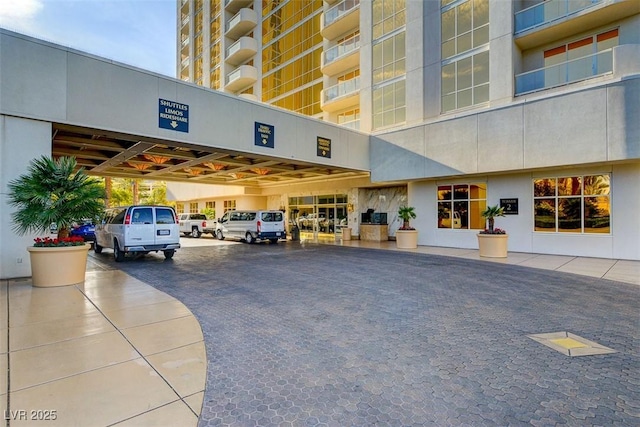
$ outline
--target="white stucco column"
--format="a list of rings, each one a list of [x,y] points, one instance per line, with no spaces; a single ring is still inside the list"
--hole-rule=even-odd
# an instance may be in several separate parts
[[[8,183],[26,172],[30,161],[43,155],[51,156],[51,145],[52,127],[50,122],[39,121],[0,115],[0,205],[3,209],[0,209],[0,279],[31,276],[29,256],[26,248],[32,245],[34,236],[19,236],[13,230],[10,214],[15,210],[9,206],[8,193]]]

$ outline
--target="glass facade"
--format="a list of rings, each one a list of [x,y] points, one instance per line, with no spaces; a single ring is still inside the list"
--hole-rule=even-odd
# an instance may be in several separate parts
[[[405,122],[406,118],[406,86],[405,82],[406,70],[406,5],[404,0],[374,0],[372,4],[373,12],[372,78],[373,76],[372,119],[373,128],[377,129]]]
[[[320,22],[319,15],[322,9],[322,1],[283,1],[266,1],[262,4],[262,101],[290,110],[311,116],[321,114],[320,103],[320,94],[322,87],[321,59],[323,38],[320,32]]]
[[[441,19],[441,48],[442,64],[441,87],[442,101],[441,110],[445,112],[489,102],[489,0],[442,0]]]

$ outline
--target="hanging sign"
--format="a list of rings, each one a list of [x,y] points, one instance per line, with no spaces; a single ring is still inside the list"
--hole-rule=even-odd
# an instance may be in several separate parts
[[[255,139],[254,144],[258,146],[266,147],[270,148],[274,148],[275,132],[275,127],[272,125],[255,122]]]
[[[189,133],[189,105],[167,100],[159,99],[159,127],[161,128]]]
[[[318,136],[317,139],[317,156],[327,158],[331,158],[331,139],[325,138]]]

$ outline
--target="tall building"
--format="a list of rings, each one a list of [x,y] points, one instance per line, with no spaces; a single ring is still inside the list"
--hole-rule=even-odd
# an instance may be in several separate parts
[[[178,0],[178,75],[180,79],[369,132],[375,132],[394,127],[450,118],[461,112],[520,101],[526,94],[578,84],[612,73],[613,47],[638,39],[637,21],[639,2],[631,0],[528,0],[516,1],[494,0],[431,0],[427,1],[385,0],[306,0],[209,0]]]
[[[476,237],[448,231],[481,229],[485,225],[480,213],[486,205],[513,200],[518,206],[507,221],[525,233],[520,248],[541,252],[598,253],[575,249],[568,236],[580,236],[586,246],[600,244],[587,236],[611,235],[615,199],[628,191],[618,186],[637,177],[640,155],[636,149],[640,133],[638,123],[640,98],[635,80],[640,71],[640,2],[634,0],[328,0],[322,1],[178,0],[179,78],[349,127],[371,135],[371,183],[349,190],[372,208],[394,213],[397,206],[377,202],[371,189],[399,185],[414,200],[420,199],[432,245],[472,247]],[[303,191],[314,194],[312,186]]]

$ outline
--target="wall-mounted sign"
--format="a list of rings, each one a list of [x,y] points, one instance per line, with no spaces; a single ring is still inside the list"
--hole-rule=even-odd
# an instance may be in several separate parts
[[[318,135],[317,140],[317,156],[327,158],[331,158],[331,139],[320,137]]]
[[[275,127],[272,125],[255,122],[255,145],[265,147],[274,148],[275,134]]]
[[[161,128],[179,131],[188,133],[189,129],[189,105],[167,100],[159,99],[159,127]]]
[[[518,199],[516,198],[508,198],[504,199],[500,199],[500,205],[504,210],[504,214],[507,215],[517,215],[518,213]]]

